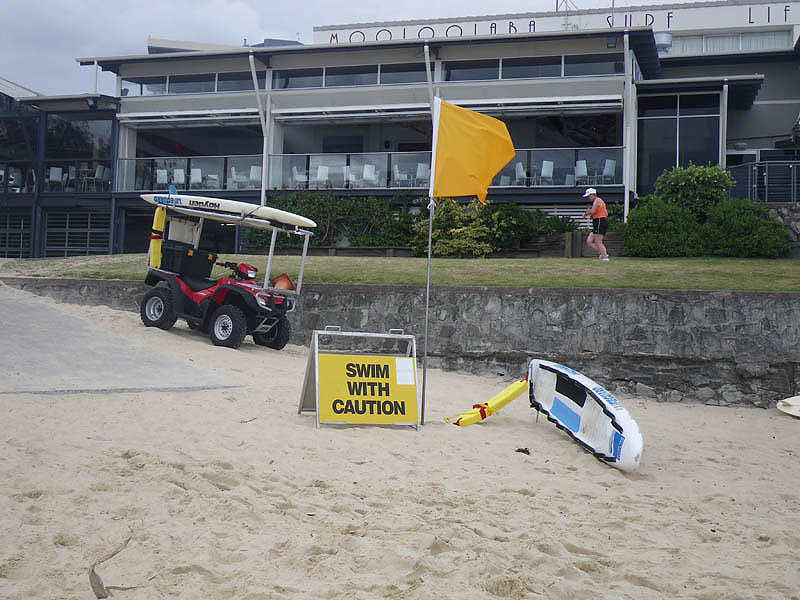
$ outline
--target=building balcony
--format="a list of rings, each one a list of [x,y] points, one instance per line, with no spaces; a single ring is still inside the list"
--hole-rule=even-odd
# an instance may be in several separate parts
[[[736,183],[729,192],[731,197],[771,203],[796,203],[800,198],[800,161],[768,161],[732,166],[727,169]]]
[[[372,153],[279,154],[268,156],[267,189],[387,190],[392,189],[426,190],[430,183],[430,152],[376,152]],[[117,192],[131,192],[167,190],[171,184],[181,191],[195,192],[260,190],[262,185],[262,155],[240,155],[236,156],[166,157],[118,160]],[[537,188],[591,186],[622,186],[622,147],[587,148],[518,149],[514,157],[493,180],[492,188]]]

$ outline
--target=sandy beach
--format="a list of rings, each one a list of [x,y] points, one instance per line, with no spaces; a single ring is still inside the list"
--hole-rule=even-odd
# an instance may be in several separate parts
[[[94,599],[88,576],[90,566],[122,547],[116,555],[95,567],[105,586],[133,587],[113,590],[114,597],[129,600],[176,598],[257,600],[278,599],[526,599],[800,599],[798,511],[800,504],[800,420],[773,409],[731,408],[653,401],[620,394],[619,399],[640,426],[645,444],[640,469],[628,475],[598,461],[533,411],[524,396],[480,424],[460,429],[443,421],[504,389],[513,379],[428,370],[426,423],[423,428],[326,426],[318,429],[313,415],[297,413],[308,349],[292,345],[280,352],[245,343],[239,351],[219,348],[180,321],[172,331],[144,328],[137,313],[63,304],[7,288],[23,302],[42,303],[61,314],[85,320],[88,327],[123,337],[132,347],[157,352],[229,382],[231,387],[208,390],[0,394],[0,599]],[[2,353],[15,350],[0,338]]]

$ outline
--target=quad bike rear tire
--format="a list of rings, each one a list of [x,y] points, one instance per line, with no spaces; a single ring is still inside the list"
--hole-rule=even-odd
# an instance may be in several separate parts
[[[146,293],[141,302],[140,307],[140,317],[145,326],[152,327],[156,327],[166,330],[170,329],[175,323],[177,319],[174,309],[172,294],[171,289],[164,287],[155,287]]]
[[[227,347],[235,349],[241,345],[247,332],[247,322],[244,314],[238,307],[226,304],[219,307],[214,313],[209,324],[209,330],[210,338],[214,345]]]
[[[262,334],[256,333],[252,335],[254,342],[258,345],[265,346],[273,349],[280,350],[284,348],[291,338],[291,327],[289,321],[285,317],[278,320],[272,328],[267,332]]]

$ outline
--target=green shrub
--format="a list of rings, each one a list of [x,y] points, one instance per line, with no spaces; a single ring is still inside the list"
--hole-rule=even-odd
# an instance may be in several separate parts
[[[479,204],[472,206],[474,216],[488,231],[488,241],[493,248],[498,250],[513,249],[518,249],[523,242],[531,237],[534,222],[533,211],[525,210],[515,203],[491,204],[483,205]]]
[[[539,235],[549,235],[574,231],[578,230],[578,223],[568,216],[549,215],[545,218],[544,227],[544,231]]]
[[[711,253],[721,256],[736,257],[757,257],[774,258],[785,255],[789,252],[791,245],[790,235],[785,226],[778,218],[769,213],[768,208],[744,199],[725,199],[710,208],[703,229],[704,235],[709,242]]]
[[[652,198],[641,204],[634,210],[630,212],[623,236],[624,244],[624,254],[629,256],[656,257],[698,256],[707,253],[697,219],[691,211],[679,205],[666,202],[657,198]]]
[[[607,204],[608,218],[608,232],[621,232],[625,230],[624,215],[624,205],[621,203],[613,203]]]
[[[353,246],[405,246],[410,243],[413,223],[420,218],[410,209],[418,205],[408,198],[338,197],[326,192],[303,191],[294,193],[276,195],[268,200],[271,207],[303,215],[318,223],[310,242],[314,246],[331,246],[346,238]],[[249,228],[245,235],[246,243],[252,247],[269,247],[271,232]],[[302,245],[302,238],[289,235],[279,235],[277,239],[278,247]]]
[[[486,226],[476,221],[471,221],[464,226],[449,230],[446,235],[437,236],[433,241],[432,250],[432,255],[436,256],[477,257],[484,257],[496,250],[487,240],[491,238],[491,233]]]
[[[480,209],[473,206],[462,206],[457,200],[450,198],[442,198],[436,200],[431,238],[431,253],[435,256],[485,256],[495,249],[490,243],[491,233],[488,227],[482,223],[479,216]],[[427,254],[428,243],[429,217],[414,224],[414,235],[411,246],[412,254],[420,256]]]
[[[700,223],[705,222],[708,210],[718,202],[727,198],[729,191],[735,182],[731,177],[728,171],[719,165],[699,166],[691,164],[687,167],[683,168],[678,167],[662,173],[655,182],[654,196],[666,202],[678,205],[686,208],[692,212]]]

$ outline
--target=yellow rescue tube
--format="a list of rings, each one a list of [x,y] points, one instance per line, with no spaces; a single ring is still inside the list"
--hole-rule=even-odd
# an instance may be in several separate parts
[[[444,417],[446,422],[459,426],[465,426],[473,424],[486,418],[503,407],[522,394],[527,390],[528,384],[527,380],[521,380],[513,383],[502,391],[491,398],[485,403],[473,405],[472,409],[465,413],[451,417]]]
[[[162,206],[158,206],[155,211],[150,239],[149,250],[149,266],[155,268],[160,268],[161,264],[161,253],[166,217],[166,208]]]

